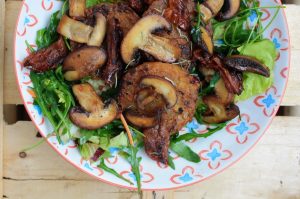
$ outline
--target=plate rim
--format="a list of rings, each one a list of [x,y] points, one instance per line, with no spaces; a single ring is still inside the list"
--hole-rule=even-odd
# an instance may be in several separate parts
[[[142,191],[163,191],[174,190],[194,185],[201,182],[208,180],[217,175],[221,173],[234,165],[247,155],[257,144],[269,129],[281,105],[286,92],[287,86],[289,81],[291,58],[291,44],[289,26],[286,15],[285,10],[286,9],[282,9],[283,16],[285,28],[288,36],[288,62],[287,71],[288,71],[285,85],[281,96],[279,102],[277,107],[276,105],[275,111],[272,117],[270,118],[266,127],[261,134],[249,148],[239,157],[220,170],[210,175],[205,178],[194,181],[190,183],[186,183],[182,185],[174,187],[164,188],[141,188]],[[26,0],[22,0],[21,6],[19,10],[17,20],[15,25],[13,51],[14,56],[13,57],[14,66],[14,70],[18,91],[21,98],[26,111],[35,127],[39,131],[41,131],[40,127],[35,121],[32,115],[30,114],[28,106],[25,101],[22,90],[20,86],[20,83],[17,72],[16,47],[17,29],[20,19],[22,9]],[[74,162],[70,160],[57,148],[47,139],[45,140],[51,148],[62,157],[65,161],[69,163],[77,169],[87,174],[93,178],[110,185],[128,189],[137,191],[137,188],[123,185],[112,182],[96,176],[88,172],[79,166]],[[281,5],[283,5],[281,0],[274,0]],[[47,137],[42,134],[41,135],[45,138]]]

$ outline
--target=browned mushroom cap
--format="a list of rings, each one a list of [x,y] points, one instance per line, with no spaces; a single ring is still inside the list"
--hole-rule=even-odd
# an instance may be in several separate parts
[[[225,60],[226,67],[227,66],[233,68],[239,71],[246,72],[250,72],[258,74],[269,78],[270,74],[269,68],[256,59],[252,57],[241,55],[232,55],[234,56],[227,57]]]
[[[148,116],[143,114],[141,114],[135,111],[130,110],[125,112],[125,116],[128,121],[135,126],[142,128],[149,128],[155,126],[157,124],[157,120],[156,117],[152,116]]]
[[[81,107],[76,106],[71,109],[69,113],[69,117],[74,124],[84,129],[94,130],[103,126],[109,123],[116,118],[118,112],[117,103],[111,100],[109,104],[104,104],[100,98],[90,84],[84,83],[86,84],[79,84],[72,87],[73,92],[77,99]]]
[[[200,47],[204,50],[210,54],[213,54],[214,45],[213,44],[212,38],[208,32],[205,28],[201,27],[200,29],[201,33],[201,38]]]
[[[100,49],[96,47],[84,47],[80,49],[72,52],[68,55],[64,61],[63,66],[63,70],[67,71],[64,75],[66,80],[71,81],[78,80],[90,74],[95,71],[99,68],[105,63],[106,59],[106,54],[103,49]]]
[[[206,115],[205,115],[202,117],[203,121],[209,124],[216,124],[228,121],[234,118],[240,114],[238,106],[234,105],[235,104],[230,104],[226,106],[220,102],[219,98],[216,96],[206,96],[204,97],[203,98],[203,102],[208,106],[210,114]]]
[[[171,30],[171,24],[165,20],[162,16],[156,15],[150,15],[145,17],[144,17],[137,22],[131,29],[127,34],[123,40],[121,47],[121,53],[124,63],[128,64],[134,60],[136,51],[139,49],[144,51],[155,57],[155,58],[164,62],[172,63],[179,59],[181,52],[180,47],[176,43],[169,39],[151,34],[154,30],[161,29]]]
[[[200,12],[202,15],[202,20],[206,23],[212,18],[218,14],[218,13],[221,9],[224,3],[224,0],[207,0],[201,4],[200,7]]]
[[[189,74],[189,73],[177,65],[158,62],[148,62],[131,69],[127,72],[123,78],[119,95],[119,101],[120,107],[124,110],[130,107],[136,107],[137,103],[136,102],[137,94],[139,95],[140,86],[140,82],[143,77],[148,76],[158,76],[163,79],[170,80],[176,89],[177,100],[176,105],[169,109],[162,109],[162,112],[168,112],[169,117],[177,121],[173,124],[172,124],[174,128],[173,132],[179,131],[186,123],[192,119],[195,111],[196,102],[198,98],[198,91],[200,84],[198,78]],[[148,89],[152,87],[144,87]],[[158,97],[163,95],[158,94]],[[144,113],[143,110],[139,112]],[[160,109],[156,109],[156,112]],[[164,100],[164,97],[161,98]]]
[[[219,56],[214,55],[210,57],[204,57],[202,51],[196,50],[194,53],[195,58],[199,60],[200,62],[199,68],[204,67],[212,69],[220,73],[220,74],[222,78],[225,83],[225,85],[229,92],[236,94],[240,94],[243,90],[242,79],[240,76],[240,72],[234,71],[229,71],[227,67],[224,66],[223,62]]]
[[[153,87],[155,91],[156,92],[162,95],[165,99],[167,103],[167,108],[171,108],[172,107],[176,104],[177,100],[176,88],[174,86],[170,81],[164,78],[162,78],[158,76],[148,75],[150,76],[146,76],[141,79],[140,85],[144,87]]]
[[[224,4],[221,10],[218,14],[217,19],[221,21],[227,20],[230,19],[236,15],[240,8],[240,0],[224,0]]]

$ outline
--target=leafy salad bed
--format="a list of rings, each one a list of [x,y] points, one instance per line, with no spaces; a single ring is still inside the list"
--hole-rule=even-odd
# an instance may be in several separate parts
[[[75,104],[74,96],[72,92],[70,82],[66,81],[63,76],[62,65],[57,68],[43,73],[30,72],[30,77],[32,81],[35,94],[34,104],[39,106],[43,113],[53,126],[56,137],[60,144],[66,143],[70,140],[74,140],[77,144],[80,153],[84,159],[97,162],[100,168],[133,185],[133,183],[105,164],[104,159],[111,156],[109,148],[116,148],[120,149],[119,155],[128,161],[136,178],[138,190],[141,191],[141,183],[139,165],[142,158],[137,156],[137,152],[143,147],[143,133],[131,126],[129,126],[133,139],[133,145],[130,144],[123,125],[120,119],[115,120],[109,124],[97,130],[87,130],[78,128],[73,125],[68,116],[69,111]],[[243,78],[244,91],[241,95],[235,97],[235,101],[245,100],[263,92],[273,84],[273,70],[277,54],[273,42],[263,37],[263,33],[273,22],[282,6],[270,7],[260,7],[258,0],[242,0],[240,10],[236,16],[231,19],[222,22],[212,19],[214,50],[218,53],[225,55],[240,54],[254,57],[270,68],[271,75],[269,79],[252,73],[244,73]],[[184,134],[177,133],[171,137],[170,149],[181,157],[189,161],[196,163],[201,161],[199,157],[185,142],[196,138],[205,138],[222,129],[226,126],[226,122],[214,125],[204,134],[199,134],[194,131]],[[36,38],[36,44],[39,49],[47,47],[57,40],[59,36],[56,30],[60,20],[63,15],[69,8],[68,1],[64,1],[62,8],[51,15],[48,26],[38,31]],[[207,107],[201,100],[202,96],[212,92],[215,86],[216,82],[221,78],[217,73],[206,87],[201,87],[199,91],[199,99],[195,115],[196,120],[202,124],[202,114],[206,111]],[[198,0],[196,9],[198,14],[195,19],[191,33],[193,41],[196,43],[201,37],[200,27],[205,26],[201,19],[200,4],[203,2]],[[269,9],[276,9],[276,13],[265,27],[262,26],[262,8]],[[111,88],[101,94],[102,99],[106,99],[116,94],[116,88]],[[90,7],[103,2],[114,3],[109,0],[86,0],[86,6]],[[170,155],[167,163],[173,170],[176,167]],[[197,73],[195,68],[191,69],[190,74],[198,75],[201,79],[201,74]],[[96,83],[88,77],[81,80],[83,82]],[[70,48],[69,39],[64,37],[65,44]],[[30,46],[26,43],[30,50],[35,51]]]

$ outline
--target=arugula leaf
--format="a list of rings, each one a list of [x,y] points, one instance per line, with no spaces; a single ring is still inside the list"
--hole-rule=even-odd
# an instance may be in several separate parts
[[[139,148],[131,145],[129,147],[125,148],[124,149],[121,154],[130,164],[132,168],[132,171],[136,179],[138,191],[140,195],[141,193],[141,176],[139,168],[140,164],[140,163],[142,159],[141,157],[137,157],[137,153]]]
[[[86,6],[87,8],[90,7],[94,6],[101,3],[116,3],[122,1],[120,0],[86,0]]]
[[[103,158],[100,159],[100,164],[97,166],[105,171],[110,173],[118,178],[119,178],[127,182],[132,185],[134,184],[129,180],[120,175],[120,174],[113,169],[108,167],[105,163]]]
[[[222,124],[218,124],[218,126],[214,128],[210,129],[207,130],[209,131],[203,134],[198,134],[193,128],[191,133],[186,133],[175,138],[174,141],[176,142],[183,141],[181,140],[187,141],[191,140],[195,138],[206,138],[219,131],[225,127],[227,123],[220,123]]]
[[[70,133],[71,126],[71,122],[68,117],[68,113],[71,107],[75,105],[75,102],[68,86],[64,82],[62,74],[60,73],[61,67],[55,70],[57,71],[50,70],[52,71],[47,71],[43,73],[36,73],[32,71],[30,73],[30,79],[32,80],[33,86],[32,90],[33,90],[35,94],[34,103],[38,105],[41,108],[42,112],[48,119],[54,128],[54,132],[60,132],[56,134],[56,135],[60,143],[62,143],[59,134]]]
[[[197,2],[196,8],[197,14],[197,18],[195,19],[196,23],[197,24],[193,26],[191,30],[192,41],[197,44],[201,43],[201,33],[200,28],[202,19],[201,21],[201,19],[200,2]]]
[[[202,119],[203,112],[204,113],[205,113],[207,109],[207,105],[206,105],[202,102],[203,101],[199,99],[197,103],[197,105],[194,116],[196,119],[198,123],[202,124],[204,123]]]
[[[50,16],[50,21],[47,27],[45,28],[43,28],[37,31],[36,42],[36,44],[39,49],[48,47],[49,46],[58,39],[57,27],[61,18],[63,15],[68,9],[69,5],[67,0],[65,0],[64,5],[63,3],[62,9],[54,13]]]
[[[171,168],[174,170],[175,170],[175,164],[173,160],[175,159],[171,156],[169,154],[168,157],[168,164],[170,167]]]
[[[198,155],[198,154],[193,151],[192,150],[189,146],[185,145],[181,140],[181,142],[177,142],[172,140],[170,144],[170,148],[177,154],[181,157],[187,160],[192,162],[197,163],[201,161],[199,156]]]
[[[34,48],[29,44],[27,40],[25,40],[25,43],[27,47],[31,53],[35,52]]]

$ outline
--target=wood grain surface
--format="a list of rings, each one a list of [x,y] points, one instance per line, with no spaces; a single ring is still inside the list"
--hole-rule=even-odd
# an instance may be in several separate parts
[[[90,199],[98,198],[105,199],[138,198],[137,194],[129,190],[116,187],[100,182],[81,172],[65,161],[45,143],[39,147],[26,153],[26,157],[20,158],[19,153],[23,148],[31,145],[43,138],[36,138],[37,131],[31,122],[21,121],[11,125],[3,124],[2,114],[3,104],[22,104],[15,81],[13,59],[13,47],[15,23],[22,2],[14,0],[0,0],[0,79],[1,84],[0,95],[0,175],[4,177],[0,179],[0,197],[14,199],[75,199],[79,198]],[[208,199],[226,199],[230,198],[247,199],[265,198],[270,199],[300,199],[300,117],[290,117],[284,116],[275,118],[270,128],[255,148],[236,164],[210,179],[192,186],[172,191],[163,191],[143,192],[143,198],[150,199],[179,199],[183,198]],[[292,57],[289,82],[283,104],[289,106],[300,105],[300,28],[300,6],[288,5],[286,9],[287,18],[290,28]]]
[[[3,176],[2,171],[3,173],[3,147],[3,123],[3,67],[2,67],[4,63],[4,26],[2,25],[0,25],[0,176]],[[4,24],[5,8],[5,1],[0,1],[0,24]],[[0,182],[0,198],[3,194],[3,180],[1,177]]]
[[[286,198],[300,198],[300,135],[299,131],[300,127],[300,117],[276,117],[271,127],[256,147],[242,159],[230,168],[208,180],[189,187],[167,192],[144,192],[144,198],[166,198],[171,199],[176,198],[214,198],[223,199],[231,198],[232,194],[237,198],[249,199],[260,198],[269,198],[273,199]],[[13,125],[5,125],[4,135],[5,139],[4,148],[4,194],[9,198],[35,199],[42,195],[46,199],[55,197],[57,199],[69,198],[76,196],[75,198],[93,198],[97,195],[102,198],[133,198],[137,197],[134,193],[125,189],[114,187],[98,181],[79,171],[64,160],[45,143],[38,148],[28,152],[25,158],[18,157],[22,148],[32,145],[41,139],[36,137],[36,130],[30,122],[18,122]],[[48,190],[47,195],[42,194]],[[15,187],[21,187],[16,190]],[[28,191],[30,195],[26,194]]]

